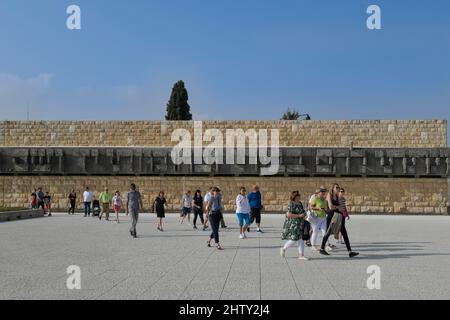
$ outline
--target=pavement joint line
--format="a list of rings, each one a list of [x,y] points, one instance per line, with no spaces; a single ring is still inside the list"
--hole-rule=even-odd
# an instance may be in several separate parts
[[[258,241],[259,249],[258,247],[259,259],[259,298],[261,301],[262,297],[262,266],[261,249],[261,237],[258,237]]]
[[[226,285],[228,281],[229,276],[231,272],[235,259],[240,248],[239,245],[236,250],[229,268],[226,278],[224,282],[224,284],[222,288],[221,293],[219,297],[219,300],[222,300],[222,296],[225,289]]]
[[[99,295],[94,298],[93,299],[93,300],[97,300],[101,298],[103,296],[108,293],[120,284],[124,282],[125,281],[131,277],[129,276],[126,277],[120,280],[116,283],[110,288],[106,290]]]
[[[314,266],[315,265],[317,270],[322,274],[327,281],[331,287],[335,292],[341,301],[343,298],[340,294],[339,292],[332,283],[325,272],[314,262],[314,259],[313,262]]]
[[[285,256],[284,259],[286,263],[290,273],[293,281],[294,283],[300,298],[300,300],[303,300],[303,298],[298,286],[291,268],[288,260]]]
[[[192,282],[203,269],[202,268],[198,268],[198,270],[191,279],[187,285],[184,289],[178,296],[178,298],[182,297],[182,296],[187,290],[191,284]],[[211,250],[211,252],[202,264],[202,265],[206,264],[211,257],[212,257],[215,251]]]
[[[169,268],[161,274],[161,276],[155,281],[145,290],[141,293],[138,295],[140,296],[145,294],[146,293],[169,273],[170,270],[168,269],[172,269],[197,250],[198,250],[199,247],[196,247],[185,255],[174,264],[172,264],[170,268]]]

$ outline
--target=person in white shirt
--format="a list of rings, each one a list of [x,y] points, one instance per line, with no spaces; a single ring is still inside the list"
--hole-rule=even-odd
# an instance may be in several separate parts
[[[84,217],[86,217],[90,216],[91,212],[91,205],[93,198],[93,194],[90,190],[89,187],[86,187],[86,189],[83,194],[84,209],[85,213]]]
[[[189,189],[184,196],[182,200],[183,204],[181,215],[180,224],[184,224],[183,223],[186,217],[188,218],[188,222],[190,223],[190,215],[192,211],[192,203],[193,199],[191,195],[191,191]]]
[[[114,196],[112,199],[112,200],[114,211],[116,214],[116,222],[119,223],[119,214],[121,209],[123,205],[123,203],[120,192],[118,191],[116,191]]]
[[[246,231],[248,226],[250,225],[250,214],[251,210],[249,202],[247,197],[246,196],[246,191],[245,187],[241,187],[240,192],[236,199],[236,214],[240,228],[240,239],[245,239],[246,237],[245,231]]]

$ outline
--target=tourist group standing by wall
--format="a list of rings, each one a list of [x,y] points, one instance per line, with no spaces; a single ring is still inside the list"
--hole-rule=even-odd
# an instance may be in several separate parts
[[[291,191],[282,232],[282,240],[286,241],[284,245],[280,250],[280,255],[284,258],[289,247],[297,247],[300,260],[307,261],[305,254],[305,245],[323,255],[327,255],[337,247],[328,240],[333,235],[340,243],[344,242],[350,258],[355,257],[359,253],[352,251],[345,221],[350,219],[346,205],[345,190],[335,183],[329,190],[322,186],[315,191],[307,200],[307,206],[302,205],[300,191]],[[224,250],[221,245],[219,232],[220,228],[227,228],[224,219],[223,195],[219,187],[214,185],[203,197],[200,189],[196,190],[194,194],[188,189],[181,199],[180,225],[186,222],[192,225],[194,229],[198,229],[197,224],[200,219],[202,230],[212,229],[207,241],[207,246],[211,248],[213,240],[217,250]],[[135,184],[131,184],[127,196],[123,200],[120,192],[110,193],[106,186],[97,199],[87,186],[83,194],[84,217],[97,216],[101,220],[105,215],[105,220],[109,221],[110,209],[114,210],[116,223],[120,223],[119,214],[123,207],[131,222],[130,234],[133,238],[137,238],[137,225],[140,212],[144,212],[142,197]],[[236,216],[239,227],[239,236],[241,240],[246,239],[251,225],[256,223],[256,232],[262,234],[261,221],[263,206],[263,198],[258,185],[254,185],[248,195],[245,186],[240,188],[235,200]],[[157,215],[157,231],[164,232],[163,221],[168,204],[164,191],[160,191],[152,204],[151,211]],[[31,204],[34,209],[42,208],[47,215],[51,216],[51,197],[48,192],[44,193],[41,186],[32,193]],[[68,195],[69,208],[68,215],[74,215],[76,207],[77,195],[74,189]],[[319,247],[318,237],[321,232],[322,240]],[[195,215],[191,221],[191,214]]]

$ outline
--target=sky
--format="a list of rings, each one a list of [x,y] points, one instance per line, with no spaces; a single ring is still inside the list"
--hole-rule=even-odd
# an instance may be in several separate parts
[[[370,0],[275,0],[187,0],[181,1],[125,0],[0,0],[0,120],[27,120],[27,108],[30,120],[163,120],[172,85],[179,80],[184,80],[189,93],[189,102],[195,120],[279,119],[288,106],[310,115],[314,119],[450,119],[450,0]],[[367,9],[373,3],[381,8],[382,30],[369,30],[366,25]],[[81,8],[81,30],[68,30],[66,8],[74,3]]]

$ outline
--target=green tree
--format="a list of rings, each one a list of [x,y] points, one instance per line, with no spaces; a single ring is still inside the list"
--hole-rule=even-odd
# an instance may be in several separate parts
[[[282,120],[299,120],[301,115],[300,114],[297,110],[288,108],[288,109],[283,115],[281,119]]]
[[[171,95],[170,99],[167,105],[167,112],[165,118],[169,121],[174,120],[172,121],[179,120],[192,120],[192,115],[190,112],[190,107],[188,103],[188,93],[185,87],[185,83],[181,80],[174,84]]]

